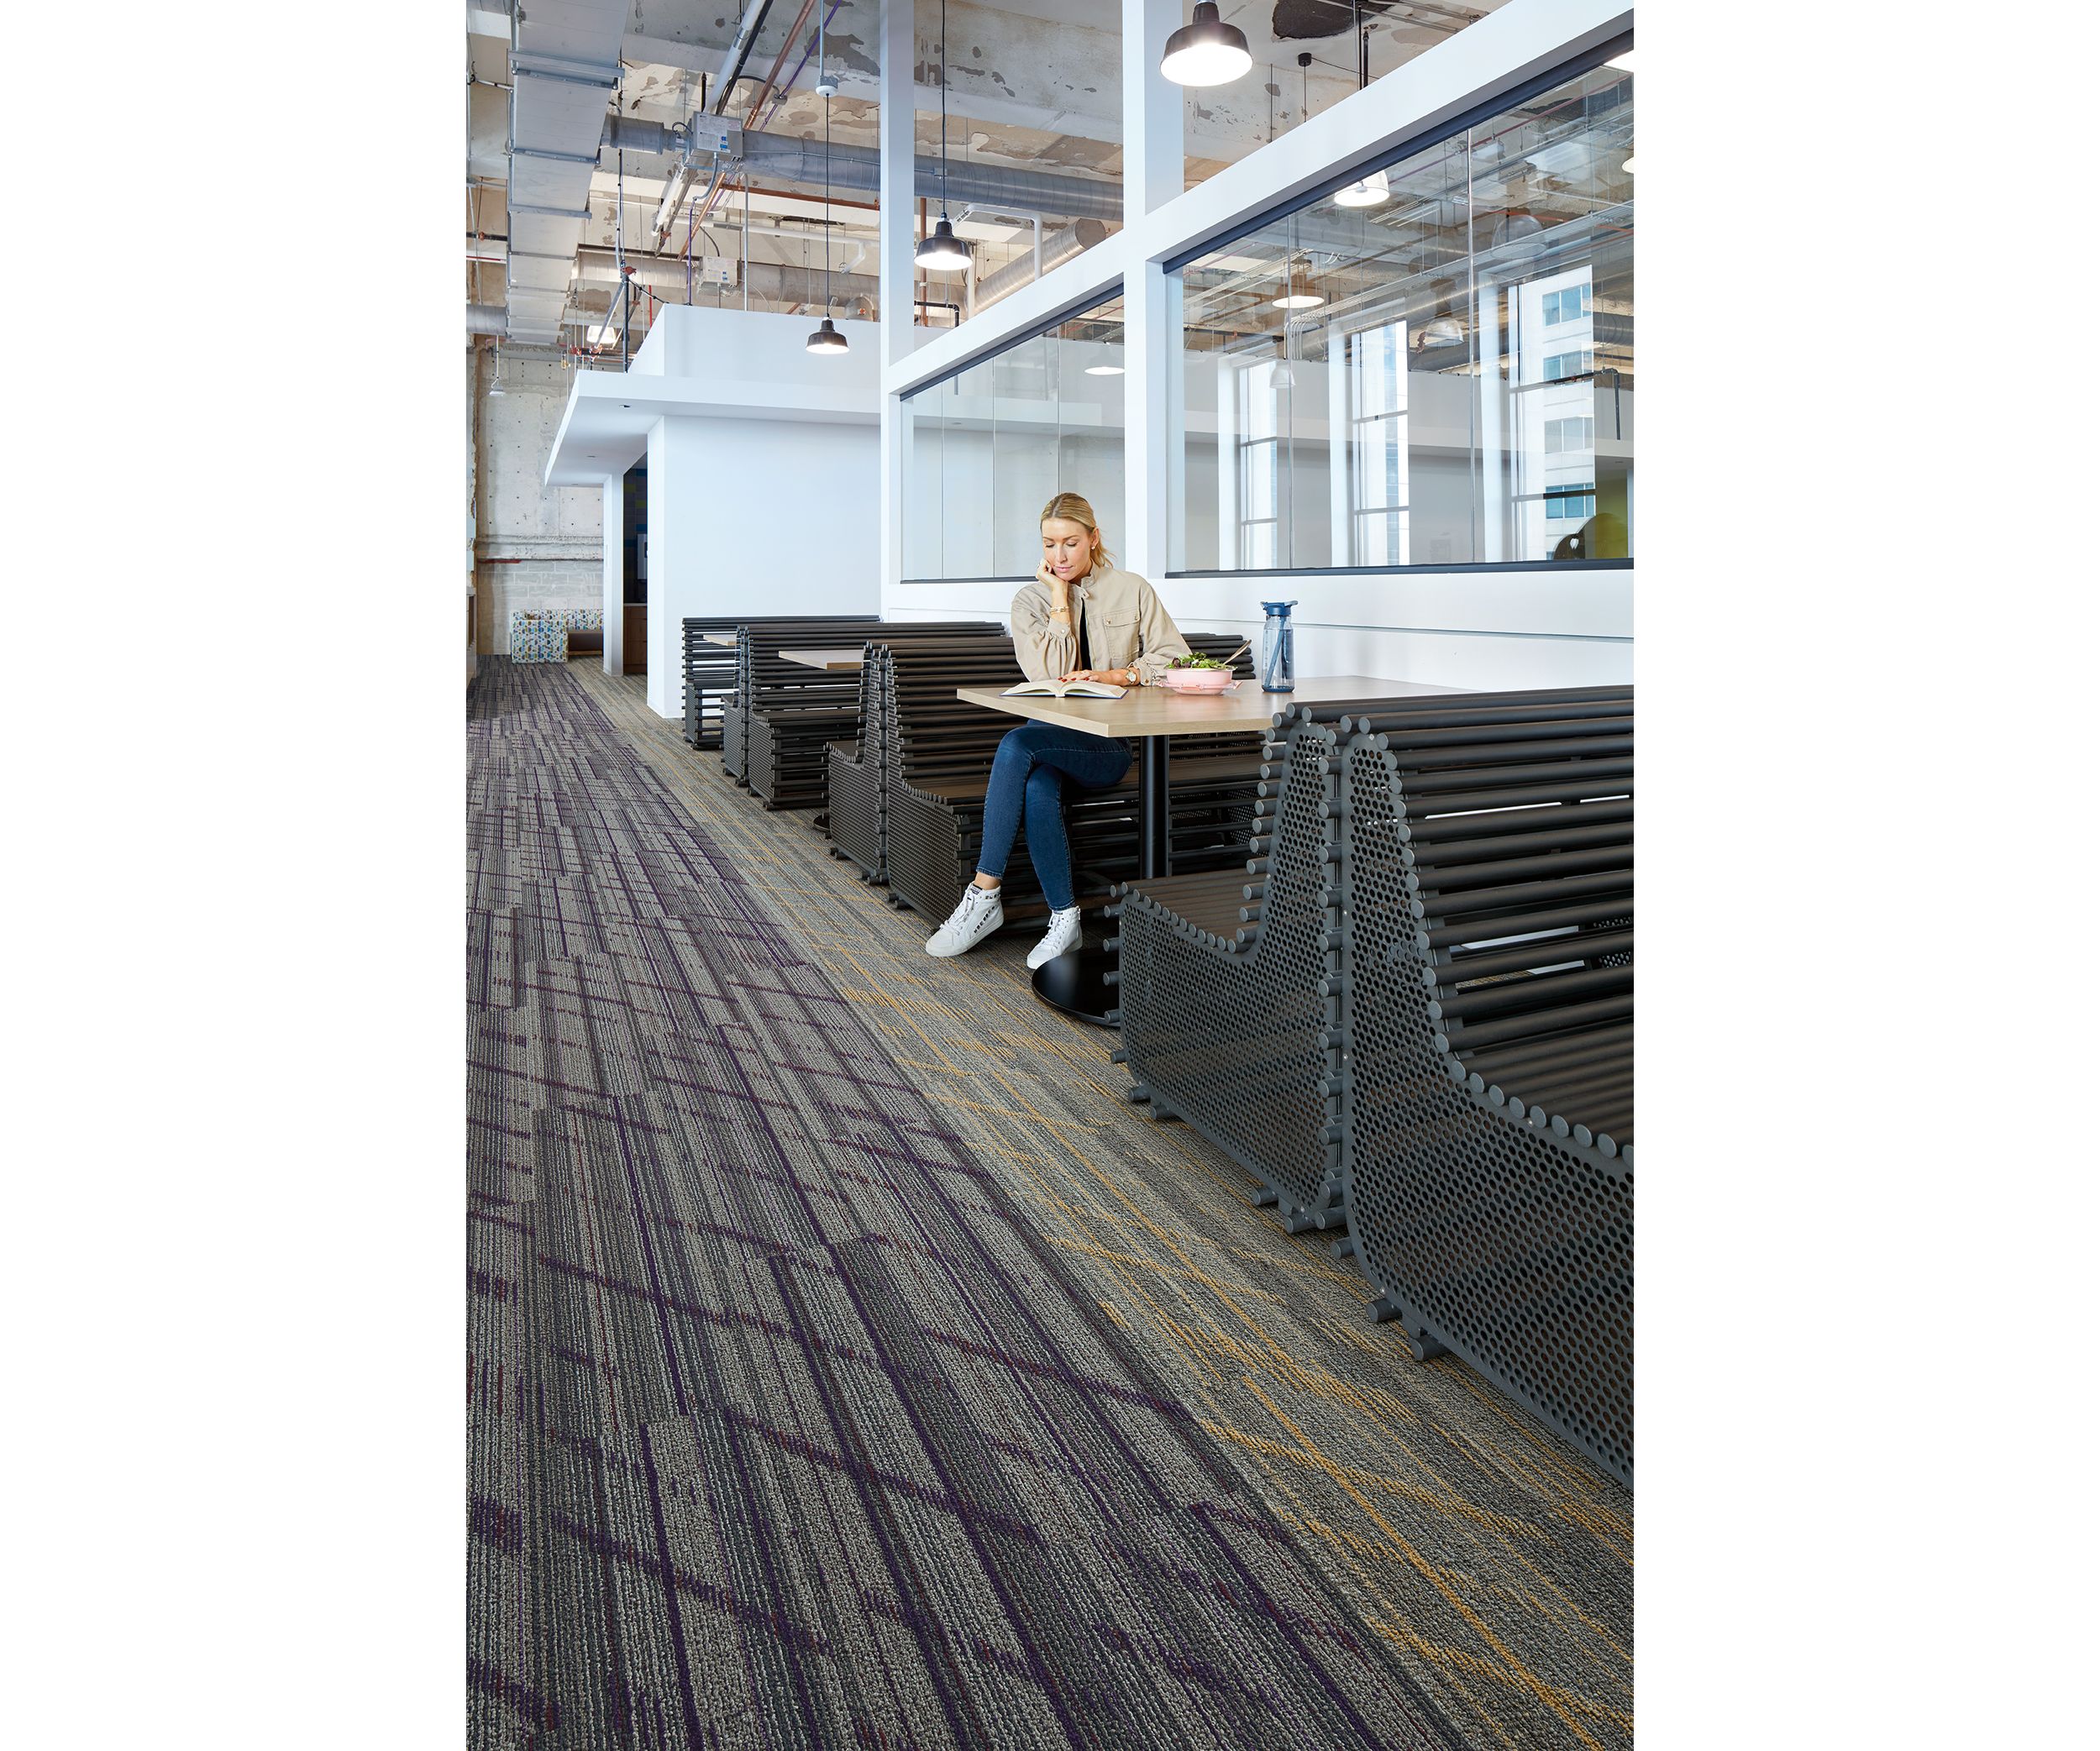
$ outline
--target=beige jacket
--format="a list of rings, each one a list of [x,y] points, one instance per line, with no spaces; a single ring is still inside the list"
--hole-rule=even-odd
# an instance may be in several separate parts
[[[1095,570],[1070,590],[1074,608],[1084,615],[1091,668],[1100,670],[1136,667],[1144,684],[1155,684],[1172,658],[1189,654],[1189,649],[1147,581],[1136,574],[1110,569]],[[1016,658],[1029,680],[1053,679],[1076,668],[1079,658],[1079,633],[1051,619],[1052,597],[1047,587],[1037,579],[1026,585],[1013,599],[1011,620]]]

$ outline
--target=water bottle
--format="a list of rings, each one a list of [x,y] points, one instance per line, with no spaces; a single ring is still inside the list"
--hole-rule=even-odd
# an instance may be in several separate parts
[[[1291,692],[1294,684],[1294,661],[1293,632],[1289,614],[1296,600],[1262,603],[1267,618],[1263,629],[1259,670],[1263,690],[1274,692]]]

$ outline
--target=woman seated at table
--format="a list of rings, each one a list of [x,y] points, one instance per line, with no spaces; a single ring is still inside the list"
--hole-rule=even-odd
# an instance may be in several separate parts
[[[1114,569],[1089,503],[1075,493],[1060,493],[1044,507],[1041,520],[1042,560],[1037,574],[1014,598],[1011,616],[1016,658],[1028,679],[1093,679],[1125,686],[1154,684],[1171,660],[1190,652],[1149,584],[1141,576]],[[985,797],[979,870],[953,914],[926,944],[928,954],[946,957],[962,954],[1004,924],[1000,884],[1016,831],[1025,820],[1028,852],[1052,912],[1047,931],[1026,957],[1033,969],[1079,946],[1081,912],[1075,902],[1062,806],[1065,789],[1098,790],[1119,784],[1131,766],[1131,749],[1125,741],[1030,721],[1004,737],[993,764]]]

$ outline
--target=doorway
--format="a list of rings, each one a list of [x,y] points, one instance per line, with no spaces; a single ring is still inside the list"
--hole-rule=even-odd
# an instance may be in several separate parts
[[[622,497],[622,672],[629,675],[647,674],[648,573],[647,463],[645,459],[624,474]]]

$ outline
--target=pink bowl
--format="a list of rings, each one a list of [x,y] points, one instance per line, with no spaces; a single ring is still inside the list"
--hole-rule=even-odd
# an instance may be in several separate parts
[[[1161,684],[1176,690],[1203,694],[1219,693],[1232,684],[1236,677],[1231,668],[1170,669],[1163,672]]]

